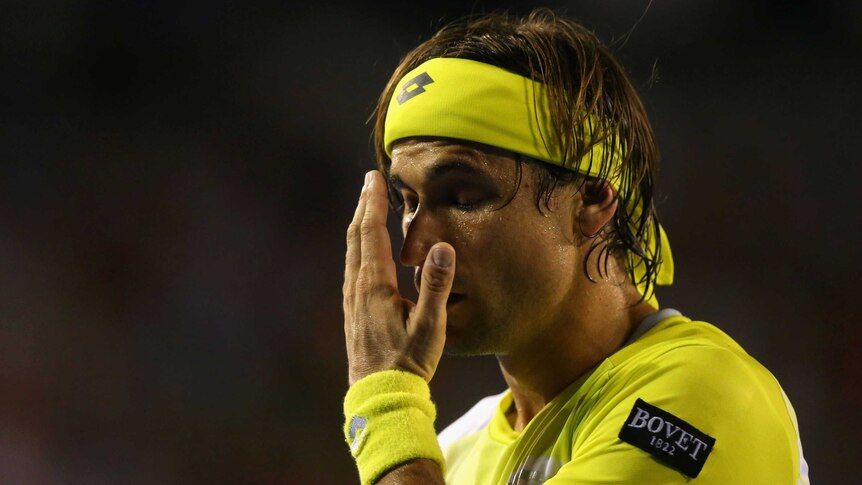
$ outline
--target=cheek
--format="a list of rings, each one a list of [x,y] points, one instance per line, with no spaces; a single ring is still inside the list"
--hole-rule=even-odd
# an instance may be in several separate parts
[[[485,253],[477,256],[489,259],[491,267],[486,269],[499,279],[498,286],[505,291],[533,297],[548,296],[567,292],[572,282],[573,274],[578,261],[576,247],[566,238],[565,229],[551,217],[545,217],[537,214],[535,217],[505,220],[498,226],[482,232],[489,235],[485,245]]]
[[[566,241],[559,226],[550,219],[539,215],[529,218],[508,217],[500,213],[491,213],[458,221],[453,239],[457,249],[461,248],[465,259],[464,264],[465,271],[481,271],[483,277],[493,278],[494,284],[499,287],[513,288],[543,284],[546,279],[558,279],[572,267],[572,245]]]
[[[462,213],[452,210],[440,219],[440,231],[438,235],[441,241],[449,242],[455,249],[457,257],[466,259],[462,263],[467,264],[467,257],[472,261],[475,257],[475,253],[481,253],[493,241],[493,227],[492,218],[486,213]]]

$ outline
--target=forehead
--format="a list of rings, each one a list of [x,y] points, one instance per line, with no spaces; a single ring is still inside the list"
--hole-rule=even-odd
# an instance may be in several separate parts
[[[397,142],[393,145],[390,170],[390,177],[405,178],[427,177],[434,174],[437,169],[449,165],[456,164],[468,169],[478,175],[485,175],[493,178],[504,177],[513,170],[516,157],[514,153],[494,147],[477,143],[457,140],[413,138]]]

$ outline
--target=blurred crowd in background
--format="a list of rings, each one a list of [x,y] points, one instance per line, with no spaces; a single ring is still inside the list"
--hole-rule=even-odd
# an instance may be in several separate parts
[[[635,0],[423,2],[181,2],[11,0],[0,4],[0,432],[0,483],[45,484],[354,483],[354,467],[342,437],[342,397],[347,388],[341,308],[344,238],[365,171],[372,168],[369,119],[378,95],[401,56],[441,26],[466,14],[505,9],[520,14],[542,4],[580,20],[614,48],[643,96],[662,151],[658,211],[674,247],[676,285],[659,292],[661,303],[722,327],[774,373],[795,406],[813,484],[850,484],[858,461],[862,394],[862,336],[857,289],[862,279],[860,252],[860,83],[862,8],[857,1],[655,0]],[[505,388],[493,358],[445,358],[432,384],[441,428],[482,397]],[[402,271],[406,294],[412,294],[409,269]]]

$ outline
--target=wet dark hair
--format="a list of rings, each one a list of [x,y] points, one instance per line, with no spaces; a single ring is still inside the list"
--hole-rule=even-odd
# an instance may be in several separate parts
[[[536,206],[541,211],[542,202],[547,208],[556,187],[580,183],[579,189],[597,187],[616,176],[618,205],[611,225],[593,237],[590,251],[599,250],[598,272],[607,274],[608,258],[613,255],[623,259],[630,279],[637,285],[642,285],[642,299],[652,296],[661,257],[661,236],[653,201],[653,186],[659,155],[644,107],[626,72],[608,48],[591,32],[572,20],[560,17],[546,9],[539,9],[524,17],[492,14],[460,21],[448,25],[408,53],[400,62],[382,93],[377,106],[374,131],[374,143],[378,168],[388,177],[391,161],[384,149],[384,124],[389,103],[396,85],[404,75],[426,61],[435,58],[463,58],[494,65],[545,84],[548,89],[552,124],[562,150],[564,163],[562,167],[518,155],[518,181],[521,175],[521,163],[536,164]],[[596,184],[586,184],[587,178],[569,168],[578,166],[583,158],[590,167],[598,163],[598,176],[588,178]],[[621,148],[621,153],[605,149],[601,159],[594,157],[592,149],[597,144]],[[639,264],[645,265],[640,279],[636,279],[634,269]],[[620,173],[615,173],[614,156],[620,157]],[[585,268],[588,277],[594,281],[589,268]]]

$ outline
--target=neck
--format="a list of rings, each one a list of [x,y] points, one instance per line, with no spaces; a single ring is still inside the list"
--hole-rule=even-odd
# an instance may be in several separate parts
[[[512,392],[515,411],[508,414],[510,423],[515,431],[521,431],[543,407],[567,387],[599,364],[606,358],[622,347],[639,323],[656,310],[644,301],[633,306],[607,304],[608,299],[600,299],[594,311],[579,311],[577,317],[562,318],[539,337],[530,342],[527,348],[517,349],[504,355],[498,355],[498,360],[503,376]],[[617,301],[627,300],[620,295]]]

